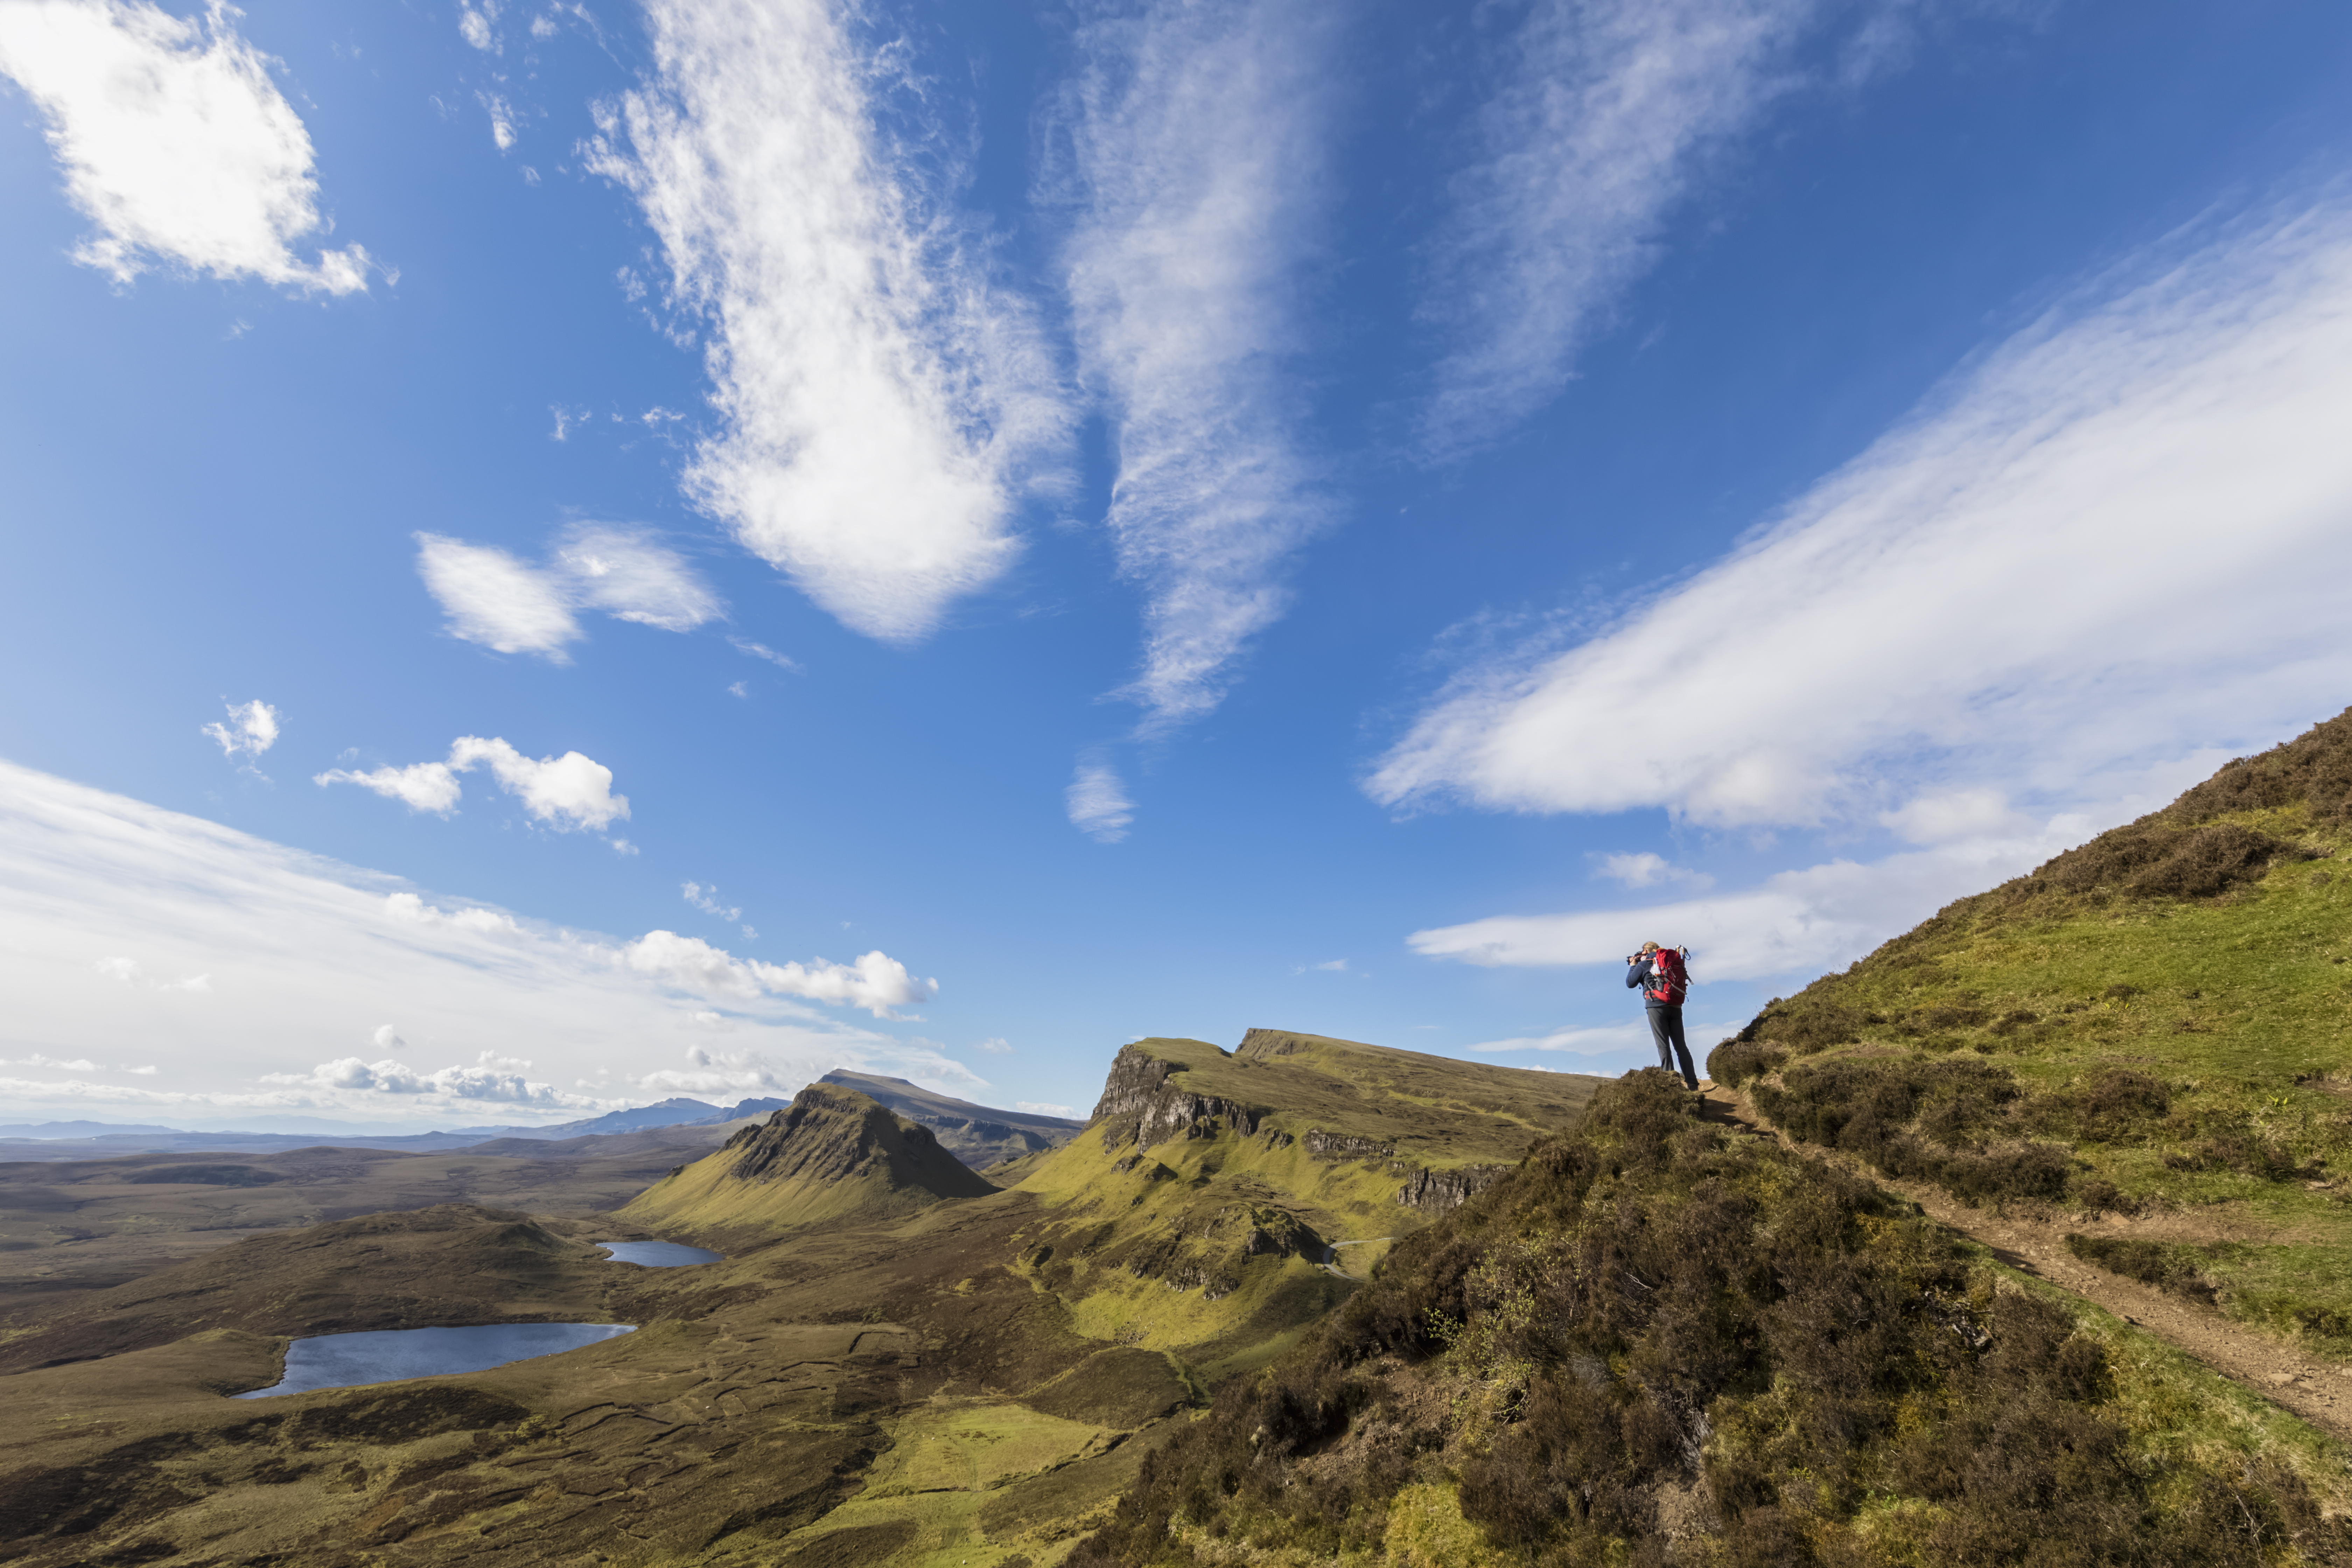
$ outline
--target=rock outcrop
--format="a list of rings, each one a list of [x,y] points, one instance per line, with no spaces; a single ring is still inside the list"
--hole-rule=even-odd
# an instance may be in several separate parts
[[[1421,1169],[1410,1175],[1394,1199],[1400,1205],[1441,1211],[1457,1208],[1473,1194],[1493,1184],[1507,1171],[1507,1166],[1481,1164],[1438,1171]]]
[[[1182,1067],[1131,1044],[1117,1055],[1091,1121],[1104,1124],[1103,1147],[1107,1152],[1132,1140],[1141,1151],[1174,1138],[1197,1138],[1228,1129],[1244,1136],[1254,1135],[1265,1110],[1218,1097],[1194,1094],[1170,1084],[1169,1079]]]

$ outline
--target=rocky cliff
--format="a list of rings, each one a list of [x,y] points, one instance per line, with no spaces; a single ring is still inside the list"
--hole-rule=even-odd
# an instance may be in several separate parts
[[[1103,1126],[1102,1147],[1108,1152],[1131,1141],[1142,1151],[1172,1138],[1195,1138],[1228,1129],[1243,1136],[1254,1135],[1265,1110],[1221,1097],[1192,1092],[1168,1081],[1184,1067],[1134,1044],[1118,1052],[1090,1121]]]
[[[903,1118],[929,1128],[942,1148],[976,1171],[1057,1147],[1083,1130],[1085,1123],[1070,1119],[983,1106],[929,1090],[904,1079],[836,1069],[818,1081],[863,1093]]]

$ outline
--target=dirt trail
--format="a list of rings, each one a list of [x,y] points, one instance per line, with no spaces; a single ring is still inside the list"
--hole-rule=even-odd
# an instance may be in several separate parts
[[[2039,1220],[1967,1207],[1937,1189],[1888,1179],[1836,1152],[1793,1142],[1756,1110],[1744,1094],[1709,1083],[1703,1085],[1706,1119],[1754,1135],[1770,1137],[1810,1157],[1837,1160],[1867,1179],[1919,1205],[1937,1222],[1987,1247],[2004,1263],[2085,1299],[2195,1358],[2220,1374],[2255,1391],[2338,1439],[2352,1442],[2352,1369],[2317,1361],[2275,1338],[2145,1285],[2101,1270],[2073,1258],[2063,1244],[2066,1231],[2089,1229],[2081,1222]]]

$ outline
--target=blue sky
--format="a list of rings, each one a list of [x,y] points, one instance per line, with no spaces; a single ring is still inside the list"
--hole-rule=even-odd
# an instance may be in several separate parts
[[[783,1093],[835,1064],[897,1073],[984,1101],[1087,1108],[1118,1043],[1276,1025],[1556,1070],[1622,1071],[1648,1054],[1613,959],[1645,938],[1692,945],[1703,1037],[1920,919],[2352,702],[2342,596],[2352,522],[2352,19],[2327,7],[1565,0],[1496,7],[720,4],[340,6],[0,0],[0,451],[12,567],[0,581],[0,1120],[457,1124],[559,1120],[652,1098]]]

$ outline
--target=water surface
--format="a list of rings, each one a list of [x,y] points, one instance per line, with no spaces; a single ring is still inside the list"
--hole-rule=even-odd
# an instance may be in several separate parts
[[[545,1322],[353,1332],[296,1339],[289,1348],[283,1379],[276,1384],[234,1396],[254,1398],[478,1371],[579,1348],[633,1331],[635,1325]]]
[[[650,1268],[685,1267],[719,1261],[724,1255],[715,1251],[665,1241],[597,1242],[610,1256],[609,1259]]]

